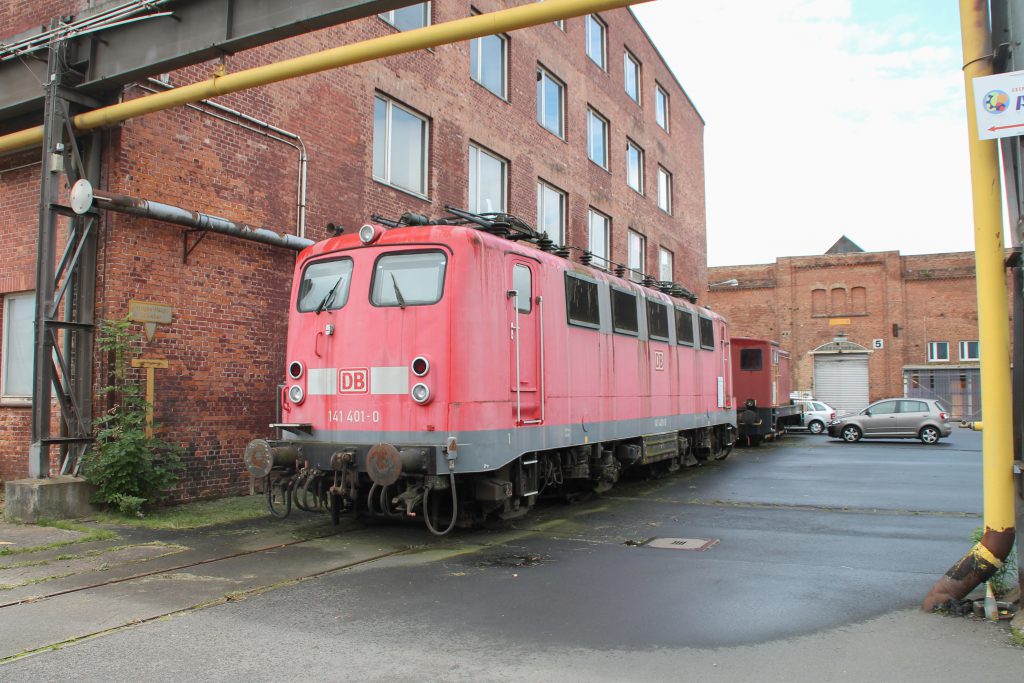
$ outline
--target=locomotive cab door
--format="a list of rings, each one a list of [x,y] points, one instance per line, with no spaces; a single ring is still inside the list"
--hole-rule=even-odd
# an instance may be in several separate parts
[[[544,301],[537,290],[536,265],[521,258],[511,257],[506,261],[508,277],[507,303],[509,336],[509,366],[510,388],[514,419],[517,426],[540,424],[544,419],[543,398],[542,306]]]

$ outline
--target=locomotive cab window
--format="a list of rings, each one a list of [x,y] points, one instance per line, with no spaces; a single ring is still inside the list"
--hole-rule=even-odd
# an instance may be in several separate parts
[[[698,324],[698,328],[701,348],[711,350],[715,349],[715,345],[712,320],[703,316],[699,316]]]
[[[648,299],[646,303],[649,337],[654,340],[669,342],[669,309],[668,305],[658,301]]]
[[[690,311],[680,308],[675,308],[675,315],[676,333],[677,345],[694,346],[695,340],[693,325],[693,316]]]
[[[517,292],[517,311],[524,313],[529,313],[532,309],[532,282],[530,269],[526,266],[517,264],[513,268],[513,290]]]
[[[740,354],[740,369],[747,371],[757,371],[762,370],[763,364],[762,349],[741,349]]]
[[[637,305],[637,298],[635,293],[612,286],[611,291],[612,324],[614,332],[636,336],[639,332]]]
[[[566,310],[569,324],[598,329],[600,325],[600,316],[598,298],[598,286],[597,282],[566,272],[565,277]]]
[[[342,308],[347,302],[353,265],[352,258],[344,258],[336,260],[322,261],[309,264],[303,272],[298,291],[297,308],[299,312],[319,312],[325,310],[336,310]]]
[[[382,307],[428,305],[438,302],[442,296],[447,259],[443,252],[412,252],[410,253],[394,253],[381,256],[376,262],[371,289],[371,304]]]

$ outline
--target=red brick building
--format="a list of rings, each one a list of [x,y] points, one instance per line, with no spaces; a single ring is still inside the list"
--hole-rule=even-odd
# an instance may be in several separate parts
[[[395,217],[408,210],[440,217],[446,204],[482,211],[506,210],[549,232],[553,239],[699,291],[707,286],[702,119],[630,10],[618,10],[305,77],[135,119],[104,131],[101,187],[113,192],[158,201],[314,239],[325,239],[328,222],[355,230],[374,213]],[[179,495],[200,498],[242,488],[242,452],[249,439],[269,434],[277,383],[283,379],[285,326],[294,253],[218,235],[186,238],[181,227],[109,212],[101,218],[96,319],[121,319],[135,300],[170,307],[172,320],[140,348],[142,356],[168,360],[167,370],[156,370],[156,417],[166,438],[185,444],[187,472]],[[4,201],[0,210],[0,292],[3,338],[0,413],[0,479],[25,477],[29,439],[33,313],[39,192],[39,150],[0,157]],[[516,0],[437,0],[226,56],[223,65],[232,72],[429,23],[439,23],[524,3]],[[75,15],[96,3],[83,0],[32,2],[0,0],[0,39],[44,25],[56,15]],[[129,85],[109,98],[133,98],[207,78],[220,64],[207,63]],[[93,377],[104,378],[109,363],[97,353]]]
[[[732,334],[773,338],[792,354],[793,387],[845,410],[859,409],[871,401],[892,396],[925,396],[945,399],[957,419],[981,418],[976,290],[973,252],[904,256],[896,252],[865,253],[844,237],[827,255],[779,258],[774,264],[709,268],[708,302],[730,320]]]

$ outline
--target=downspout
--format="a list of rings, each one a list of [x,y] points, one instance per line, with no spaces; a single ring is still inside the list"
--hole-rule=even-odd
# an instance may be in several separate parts
[[[255,87],[391,56],[548,23],[556,20],[620,8],[651,0],[548,0],[465,18],[368,40],[225,75],[216,75],[208,80],[78,114],[72,118],[73,127],[80,132],[118,123],[135,117]],[[43,142],[43,126],[36,127],[0,136],[0,154],[36,146]]]
[[[930,611],[962,598],[1002,567],[1014,542],[1015,522],[1013,475],[1013,437],[1009,334],[1008,324],[1009,312],[1004,261],[1000,175],[996,140],[981,141],[978,137],[973,78],[993,74],[988,0],[960,0],[960,5],[973,203],[982,395],[984,415],[983,446],[984,532],[982,539],[933,586],[923,602],[923,609]]]

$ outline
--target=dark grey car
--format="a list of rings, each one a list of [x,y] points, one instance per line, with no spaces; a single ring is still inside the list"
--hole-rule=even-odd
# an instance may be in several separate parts
[[[828,427],[828,435],[849,442],[856,442],[863,438],[917,438],[926,444],[935,444],[941,438],[950,436],[952,429],[948,411],[939,401],[932,399],[896,398],[877,401],[856,414],[833,421]]]

